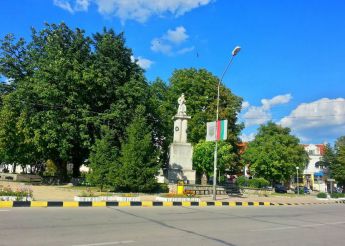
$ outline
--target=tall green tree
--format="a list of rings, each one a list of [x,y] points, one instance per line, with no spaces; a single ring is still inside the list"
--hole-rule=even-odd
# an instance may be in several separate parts
[[[21,116],[20,111],[23,110],[16,102],[16,98],[14,94],[11,94],[3,97],[4,101],[4,105],[0,110],[0,163],[13,164],[13,172],[16,172],[16,167],[20,165],[25,170],[26,165],[38,164],[42,164],[43,162],[35,146],[32,141],[27,141],[25,137],[25,132],[22,131],[23,128],[22,125],[23,116]]]
[[[214,157],[215,143],[211,142],[200,141],[199,143],[194,146],[193,155],[193,168],[200,174],[206,174],[208,178],[213,176],[214,161]],[[232,146],[229,143],[221,141],[223,142],[219,142],[217,154],[217,169],[222,175],[227,170],[232,173],[235,173],[239,171],[238,168],[239,166],[233,161],[236,157],[232,150]]]
[[[217,92],[217,87],[220,79],[204,69],[185,69],[175,70],[169,81],[168,101],[174,116],[177,111],[177,98],[184,92],[186,99],[187,113],[193,117],[189,122],[189,133],[188,138],[191,143],[195,144],[204,139],[206,135],[206,122],[216,120]],[[238,136],[243,127],[243,125],[237,123],[237,116],[241,109],[242,100],[243,99],[233,94],[224,84],[220,85],[219,118],[228,120],[228,141],[232,143],[237,143]]]
[[[113,141],[114,141],[112,132],[108,127],[104,126],[102,131],[103,133],[101,138],[96,140],[96,141],[92,148],[89,159],[90,165],[89,163],[90,171],[87,175],[87,181],[91,184],[97,186],[102,190],[105,187],[112,187],[113,183],[113,175],[117,176],[117,174],[119,167],[118,159],[119,151],[116,147],[114,147]]]
[[[341,136],[343,137],[339,137],[335,143],[334,148],[334,157],[331,161],[330,166],[331,173],[333,178],[337,181],[339,185],[343,187],[343,191],[345,194],[344,186],[345,188],[345,136]]]
[[[296,171],[296,167],[299,167],[302,171],[308,163],[308,156],[303,147],[301,146],[298,138],[290,134],[290,129],[282,127],[274,123],[270,122],[265,125],[261,125],[255,138],[252,142],[249,143],[248,147],[243,155],[244,162],[250,164],[250,168],[256,177],[262,177],[274,184],[277,183],[289,181]]]
[[[334,150],[330,144],[328,143],[325,147],[324,153],[322,157],[322,160],[325,166],[325,167],[330,168],[330,165],[331,167],[332,163],[334,163],[336,159],[336,155]]]
[[[159,160],[161,167],[167,167],[168,163],[169,146],[172,140],[171,136],[172,132],[171,124],[172,118],[172,113],[169,109],[169,106],[167,100],[168,89],[168,85],[161,79],[157,78],[154,82],[150,84],[149,91],[147,110],[148,112],[147,116],[149,125],[152,125],[152,132],[154,141],[154,145],[158,147]]]
[[[14,114],[1,114],[5,117],[11,117],[5,120],[16,124],[17,130],[21,135],[17,142],[34,145],[39,159],[51,160],[56,164],[59,176],[66,177],[66,163],[73,163],[75,176],[79,175],[79,167],[88,156],[90,150],[96,139],[101,137],[101,128],[105,125],[110,128],[114,138],[113,147],[120,148],[121,141],[126,137],[122,127],[132,120],[136,106],[146,104],[148,92],[148,85],[143,75],[143,70],[131,59],[132,51],[126,47],[123,33],[117,34],[112,30],[104,29],[102,33],[97,33],[91,37],[86,36],[84,31],[78,28],[72,30],[65,23],[59,24],[48,24],[40,31],[32,30],[32,38],[28,43],[23,39],[16,40],[13,35],[8,35],[2,40],[0,48],[0,75],[10,78],[10,85],[14,88],[7,96],[12,96],[11,104],[20,110]],[[10,139],[0,137],[3,145],[9,144]],[[4,136],[8,128],[3,128]],[[6,148],[0,152],[8,152]]]
[[[157,183],[156,182],[155,176],[158,172],[159,166],[156,150],[153,144],[152,134],[152,130],[145,117],[144,107],[139,107],[136,111],[136,115],[126,129],[127,139],[123,141],[121,149],[121,155],[119,159],[121,166],[119,170],[119,175],[116,175],[115,180],[115,186],[118,190],[136,192],[146,192],[153,191],[156,187]]]

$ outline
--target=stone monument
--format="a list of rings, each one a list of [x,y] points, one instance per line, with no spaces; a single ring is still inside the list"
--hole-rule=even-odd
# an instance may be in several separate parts
[[[169,152],[170,156],[169,163],[168,175],[168,179],[170,183],[175,183],[179,180],[183,180],[189,184],[195,184],[196,177],[195,172],[192,168],[192,164],[193,148],[191,144],[187,142],[187,121],[192,118],[187,115],[186,111],[185,98],[183,93],[178,100],[178,110],[177,114],[173,117],[174,123],[174,130],[173,143],[169,147]]]

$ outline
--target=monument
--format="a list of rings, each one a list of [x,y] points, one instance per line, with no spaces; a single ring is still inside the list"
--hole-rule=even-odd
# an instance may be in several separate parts
[[[170,156],[169,163],[168,175],[168,179],[170,183],[175,183],[179,180],[183,180],[189,184],[195,184],[196,177],[195,172],[192,168],[192,164],[193,148],[191,144],[187,142],[187,121],[192,118],[187,115],[186,111],[185,98],[183,93],[178,99],[178,110],[177,114],[173,117],[174,123],[174,128],[173,143],[169,147],[169,152]]]

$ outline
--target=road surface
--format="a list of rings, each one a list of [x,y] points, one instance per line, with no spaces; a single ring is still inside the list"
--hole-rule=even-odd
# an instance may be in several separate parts
[[[13,245],[17,246],[24,245],[44,245],[89,246],[122,245],[128,246],[147,245],[231,245],[291,245],[295,246],[304,245],[345,245],[345,204],[336,204],[332,205],[285,206],[265,207],[154,207],[146,208],[140,207],[110,208],[22,208],[0,209],[0,246]]]

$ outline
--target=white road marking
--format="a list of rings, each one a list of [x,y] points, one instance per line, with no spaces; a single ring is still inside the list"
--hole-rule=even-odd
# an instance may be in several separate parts
[[[119,241],[107,242],[97,243],[89,244],[85,244],[71,245],[74,246],[99,246],[108,245],[112,245],[127,244],[133,243],[136,242],[131,240],[127,240],[125,241]]]
[[[256,232],[265,231],[269,231],[284,230],[293,229],[307,227],[318,227],[323,226],[334,225],[345,224],[345,221],[339,221],[341,222],[336,222],[322,223],[308,224],[304,225],[292,226],[281,227],[267,228],[261,229],[251,230],[249,231]]]
[[[0,212],[6,212],[10,210],[8,210],[0,210]]]

